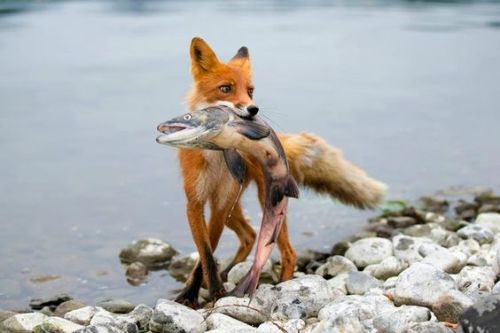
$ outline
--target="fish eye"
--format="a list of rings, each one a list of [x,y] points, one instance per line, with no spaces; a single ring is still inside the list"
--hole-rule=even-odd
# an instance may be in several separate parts
[[[219,85],[219,89],[222,93],[226,94],[231,92],[232,88],[230,85],[221,85],[220,87]]]
[[[189,120],[191,120],[192,116],[191,114],[185,114],[183,118],[188,121]]]

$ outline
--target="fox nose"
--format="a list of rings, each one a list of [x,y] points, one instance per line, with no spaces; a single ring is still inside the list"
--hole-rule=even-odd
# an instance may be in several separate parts
[[[259,111],[259,107],[255,105],[250,105],[246,108],[247,110],[251,116],[255,116],[258,112]]]

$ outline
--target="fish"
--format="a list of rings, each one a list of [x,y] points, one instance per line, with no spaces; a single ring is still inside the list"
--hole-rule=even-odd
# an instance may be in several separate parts
[[[157,128],[162,134],[155,139],[158,143],[186,149],[198,149],[219,150],[223,152],[226,164],[233,177],[242,185],[245,178],[246,166],[241,154],[254,157],[262,168],[265,180],[265,196],[261,226],[258,237],[255,257],[251,268],[230,294],[237,296],[253,295],[256,289],[262,268],[269,257],[276,242],[278,235],[287,212],[289,197],[298,198],[299,190],[296,182],[290,174],[288,162],[283,148],[274,130],[260,117],[242,118],[229,106],[217,105],[185,114],[160,124]]]

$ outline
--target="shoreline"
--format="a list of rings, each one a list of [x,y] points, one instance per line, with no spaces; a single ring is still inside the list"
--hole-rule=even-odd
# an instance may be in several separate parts
[[[169,300],[159,299],[154,308],[142,304],[136,306],[123,300],[103,301],[91,307],[62,294],[46,300],[34,300],[30,303],[33,312],[18,314],[0,309],[0,332],[70,333],[207,332],[217,333],[232,332],[308,332],[459,332],[463,325],[482,326],[497,325],[478,313],[493,311],[498,315],[500,310],[500,196],[485,192],[476,195],[472,201],[459,200],[453,204],[440,198],[424,197],[413,206],[396,201],[385,204],[383,214],[371,219],[364,231],[334,245],[329,254],[305,249],[298,253],[297,269],[292,280],[277,284],[279,264],[268,262],[264,268],[260,284],[253,298],[224,297],[198,310],[193,310]],[[158,240],[141,240],[122,250],[120,257],[124,263],[128,263],[127,278],[138,284],[143,283],[149,269],[161,263],[180,278],[184,279],[197,258],[194,254],[180,255],[171,246]],[[251,266],[248,260],[235,266],[230,272],[225,287],[229,292]],[[206,296],[206,290],[202,290],[200,297]]]

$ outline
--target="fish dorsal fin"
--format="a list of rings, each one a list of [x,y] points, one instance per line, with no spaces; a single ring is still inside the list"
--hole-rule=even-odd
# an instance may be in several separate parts
[[[225,149],[223,153],[226,164],[229,170],[233,177],[237,180],[240,185],[243,184],[244,179],[246,174],[246,166],[244,161],[240,154],[234,149]]]
[[[285,186],[285,190],[284,192],[285,196],[289,197],[298,198],[299,196],[299,191],[298,186],[293,177],[289,176],[288,179],[288,180]]]
[[[231,123],[231,124],[239,133],[252,140],[257,140],[262,139],[270,135],[271,130],[267,125],[258,123],[254,121],[250,120],[238,120]]]

